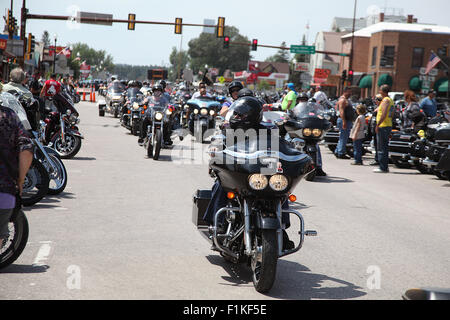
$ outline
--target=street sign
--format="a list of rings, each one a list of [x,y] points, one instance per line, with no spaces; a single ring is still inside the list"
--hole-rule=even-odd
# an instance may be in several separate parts
[[[112,22],[113,16],[114,15],[110,14],[95,13],[78,11],[76,21],[81,21],[82,18],[93,19],[98,18],[102,20],[98,21],[94,21],[84,22],[84,21],[81,23],[103,25],[112,26]]]
[[[218,78],[218,81],[222,84],[225,82],[225,78],[222,76]]]
[[[291,45],[290,47],[290,51],[291,53],[302,54],[315,54],[316,50],[315,46],[297,45]]]
[[[300,72],[305,72],[309,71],[309,63],[297,62],[295,65],[295,71]]]

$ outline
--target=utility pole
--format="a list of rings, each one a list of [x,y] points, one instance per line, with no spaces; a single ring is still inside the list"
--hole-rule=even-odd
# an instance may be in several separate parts
[[[349,67],[349,71],[353,71],[353,66],[354,48],[354,38],[355,26],[356,16],[357,0],[355,0],[354,3],[354,8],[353,23],[352,32],[351,47],[350,56]],[[350,84],[351,86],[351,83]]]

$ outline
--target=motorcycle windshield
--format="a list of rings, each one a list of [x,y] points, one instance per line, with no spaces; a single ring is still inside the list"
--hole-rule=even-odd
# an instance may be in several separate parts
[[[299,119],[310,118],[317,118],[324,119],[324,118],[326,111],[324,107],[320,104],[312,102],[303,102],[299,104],[292,110],[292,114],[295,118]]]
[[[138,95],[139,92],[140,94],[140,89],[138,88],[129,88],[127,91],[127,96],[129,99],[134,98]]]
[[[164,110],[168,103],[169,102],[165,99],[161,98],[158,99],[153,97],[149,100],[149,105],[148,103],[149,108],[152,108],[156,110]]]
[[[121,93],[125,91],[125,86],[122,84],[118,82],[116,83],[117,82],[113,83],[111,87],[109,89],[110,92],[115,93]]]
[[[26,130],[30,130],[32,129],[27,117],[26,113],[24,109],[18,100],[15,96],[7,92],[4,92],[0,94],[0,105],[1,105],[10,109],[14,111],[18,116],[22,124]]]

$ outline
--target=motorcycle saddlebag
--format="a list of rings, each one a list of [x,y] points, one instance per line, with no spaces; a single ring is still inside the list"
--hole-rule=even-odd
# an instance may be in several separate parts
[[[192,221],[197,227],[206,226],[208,226],[208,222],[207,224],[203,219],[203,218],[212,196],[212,191],[210,190],[197,190],[193,197]]]

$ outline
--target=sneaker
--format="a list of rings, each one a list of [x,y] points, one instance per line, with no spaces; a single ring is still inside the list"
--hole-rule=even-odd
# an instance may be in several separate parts
[[[377,168],[372,171],[375,173],[389,173],[389,170],[385,170],[387,171],[383,170],[379,169],[381,168]]]
[[[336,158],[341,159],[350,159],[350,157],[344,154],[345,155],[336,155]]]
[[[352,162],[349,164],[354,165],[363,165],[363,163],[361,162]]]
[[[369,165],[372,166],[377,166],[380,164],[378,162],[374,160],[375,161],[370,162]]]
[[[144,142],[144,139],[140,138],[138,140],[138,144],[141,146],[143,146]]]

